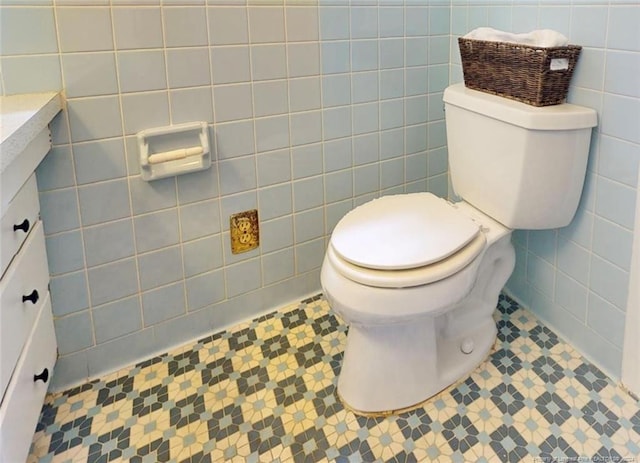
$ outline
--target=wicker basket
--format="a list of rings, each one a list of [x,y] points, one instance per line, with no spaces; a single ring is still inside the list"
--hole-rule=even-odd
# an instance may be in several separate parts
[[[543,48],[518,44],[458,38],[462,62],[465,85],[470,88],[516,100],[535,106],[548,106],[562,103],[566,97],[572,75],[582,47],[571,45],[563,47]]]

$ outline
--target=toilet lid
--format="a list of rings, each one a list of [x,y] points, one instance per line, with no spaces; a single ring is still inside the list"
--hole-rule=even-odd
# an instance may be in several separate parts
[[[399,195],[387,196],[365,203],[346,214],[335,227],[331,239],[332,246],[337,255],[348,262],[361,267],[383,270],[398,270],[422,267],[439,261],[455,253],[469,243],[479,232],[479,226],[469,218],[459,212],[443,199],[429,193],[415,193]]]

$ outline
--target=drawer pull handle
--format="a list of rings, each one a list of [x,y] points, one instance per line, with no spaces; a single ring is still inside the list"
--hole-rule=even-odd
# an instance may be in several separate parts
[[[14,224],[13,227],[14,232],[18,230],[21,230],[26,233],[28,232],[30,227],[30,223],[28,219],[23,219],[25,220],[21,223],[17,225]]]
[[[44,383],[46,384],[49,378],[49,373],[47,368],[44,368],[44,369],[41,374],[35,375],[33,377],[34,382],[36,382],[40,380]]]
[[[22,302],[30,301],[32,304],[36,304],[39,299],[39,295],[38,291],[34,289],[29,295],[23,295],[22,298]]]

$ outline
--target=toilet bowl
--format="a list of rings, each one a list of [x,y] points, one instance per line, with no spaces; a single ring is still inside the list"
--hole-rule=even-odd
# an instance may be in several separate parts
[[[513,269],[516,256],[510,241],[510,230],[465,203],[450,204],[428,192],[382,197],[354,209],[336,226],[323,264],[321,276],[324,293],[333,309],[349,326],[346,349],[338,382],[338,394],[347,406],[359,413],[391,413],[416,406],[470,371],[486,357],[494,342],[496,330],[492,315],[500,291]],[[365,248],[382,235],[388,235],[385,245],[368,254]],[[355,234],[361,247],[349,242]],[[405,228],[412,225],[413,234]]]
[[[333,231],[321,271],[321,284],[331,307],[349,326],[342,367],[338,381],[338,396],[354,411],[369,414],[388,413],[414,407],[471,372],[488,354],[496,338],[496,328],[492,316],[501,290],[515,267],[515,252],[510,240],[512,229],[548,229],[567,226],[575,214],[584,181],[592,127],[597,123],[596,112],[570,103],[540,108],[465,88],[463,83],[446,88],[444,95],[449,171],[453,189],[462,201],[450,203],[429,193],[415,193],[381,197],[357,207],[342,218]]]

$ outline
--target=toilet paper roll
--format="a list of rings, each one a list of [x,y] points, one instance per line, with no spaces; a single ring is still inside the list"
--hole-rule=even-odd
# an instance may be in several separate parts
[[[186,148],[179,149],[163,152],[153,154],[148,157],[149,164],[155,164],[170,161],[176,160],[183,159],[189,156],[203,155],[203,147],[190,147]]]

